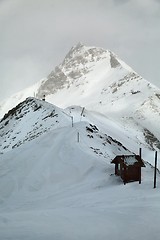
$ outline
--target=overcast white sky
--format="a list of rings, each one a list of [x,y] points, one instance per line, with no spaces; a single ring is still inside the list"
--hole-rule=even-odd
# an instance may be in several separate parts
[[[72,46],[81,41],[84,45],[101,47],[112,51],[116,54],[142,76],[159,87],[160,87],[160,72],[159,68],[160,64],[159,58],[160,54],[160,0],[0,0],[0,100],[30,85],[47,76],[63,59]]]

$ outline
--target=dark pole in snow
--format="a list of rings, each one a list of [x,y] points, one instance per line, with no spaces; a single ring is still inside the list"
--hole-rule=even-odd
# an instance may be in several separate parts
[[[124,163],[124,167],[123,165],[124,169],[123,172],[124,170],[123,175],[124,173],[123,179],[124,185],[125,185],[127,181],[126,176],[126,167]]]
[[[80,142],[80,134],[81,133],[77,132],[77,141]]]
[[[140,161],[142,158],[142,149],[140,147],[139,151]]]
[[[139,167],[139,184],[141,184],[141,167]],[[140,160],[142,160],[142,149],[140,147],[139,152]]]
[[[71,116],[72,124],[72,128],[73,126],[73,116]]]
[[[156,188],[156,180],[157,166],[157,150],[155,153],[155,162],[154,175],[154,188]]]

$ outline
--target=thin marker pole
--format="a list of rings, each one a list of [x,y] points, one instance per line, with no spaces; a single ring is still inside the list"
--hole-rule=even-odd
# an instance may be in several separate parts
[[[81,133],[77,132],[77,141],[80,142],[80,134]]]
[[[155,153],[155,162],[154,175],[154,188],[156,188],[156,180],[157,166],[157,150]]]
[[[139,167],[139,184],[141,184],[141,167]],[[140,147],[139,152],[140,160],[142,160],[142,149]]]
[[[73,126],[73,116],[71,116],[72,124],[72,128]]]

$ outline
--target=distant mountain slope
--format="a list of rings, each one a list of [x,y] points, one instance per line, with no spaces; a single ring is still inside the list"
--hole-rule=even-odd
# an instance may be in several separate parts
[[[95,47],[87,47],[81,44],[78,44],[69,51],[63,62],[52,71],[47,78],[42,80],[32,87],[16,94],[0,104],[0,114],[1,116],[17,104],[28,96],[35,96],[41,99],[44,94],[46,95],[46,100],[51,103],[62,108],[68,107],[74,105],[85,107],[86,109],[100,113],[111,119],[115,122],[121,125],[123,129],[127,128],[130,129],[137,126],[137,131],[141,129],[141,132],[152,149],[160,148],[160,129],[158,126],[160,119],[160,89],[150,83],[144,79],[114,54],[110,51]]]
[[[117,100],[121,101],[132,95],[132,99],[134,94],[142,92],[145,98],[149,95],[148,90],[150,89],[151,93],[159,91],[158,89],[140,77],[137,73],[110,51],[96,47],[87,47],[81,44],[78,44],[70,50],[64,59],[64,61],[51,72],[46,79],[42,80],[33,86],[18,93],[3,101],[0,105],[0,116],[1,116],[27,97],[34,96],[41,99],[45,93],[47,101],[63,108],[72,105],[79,105],[92,108],[104,110],[104,105],[110,106],[114,105],[115,110],[117,101]],[[147,90],[146,94],[143,92]],[[136,99],[137,95],[133,98]]]
[[[80,133],[79,138],[85,142],[88,141],[89,145],[87,147],[89,151],[104,158],[107,158],[121,153],[126,154],[131,152],[120,142],[104,132],[100,131],[97,126],[90,123],[87,117],[83,117],[83,121],[81,121],[80,116],[81,110],[76,108],[77,113],[65,111],[49,103],[33,98],[28,98],[19,104],[14,108],[7,113],[0,122],[0,153],[4,153],[9,151],[37,138],[42,135],[47,134],[53,130],[57,130],[63,134],[64,128],[73,129],[72,131],[75,131],[75,139],[77,142],[78,135],[76,134]],[[72,106],[71,110],[75,109]]]

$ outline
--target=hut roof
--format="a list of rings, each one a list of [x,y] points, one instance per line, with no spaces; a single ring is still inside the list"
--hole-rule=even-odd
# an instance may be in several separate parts
[[[127,166],[131,166],[135,165],[133,166],[145,167],[145,165],[143,161],[140,157],[139,155],[119,155],[115,157],[111,162],[112,163],[116,163],[114,164],[118,163],[122,163],[122,162]]]

